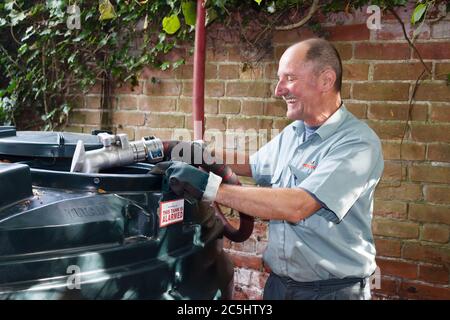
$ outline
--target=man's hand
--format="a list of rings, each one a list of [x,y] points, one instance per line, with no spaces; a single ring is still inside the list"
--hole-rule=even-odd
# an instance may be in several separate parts
[[[177,195],[182,196],[186,193],[199,200],[214,201],[219,187],[223,179],[211,172],[207,173],[183,162],[175,161],[169,161],[167,162],[161,162],[155,165],[154,169],[150,172],[155,173],[163,174],[171,190]]]

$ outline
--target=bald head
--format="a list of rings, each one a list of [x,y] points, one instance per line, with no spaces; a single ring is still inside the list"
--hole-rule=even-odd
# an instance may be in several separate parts
[[[295,59],[297,61],[301,61],[305,63],[312,62],[313,64],[313,72],[317,75],[326,68],[330,68],[336,73],[336,80],[334,84],[334,88],[336,92],[340,92],[342,84],[342,63],[339,54],[333,45],[329,42],[325,40],[317,38],[305,40],[295,44],[288,48],[283,56],[283,58]]]

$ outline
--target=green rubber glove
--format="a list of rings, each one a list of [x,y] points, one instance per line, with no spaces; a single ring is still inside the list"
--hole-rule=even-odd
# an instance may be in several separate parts
[[[208,173],[194,167],[194,166],[178,161],[168,161],[157,163],[150,173],[164,174],[164,178],[170,189],[176,194],[180,196],[187,194],[199,200],[214,201],[219,187],[223,179],[211,172]]]

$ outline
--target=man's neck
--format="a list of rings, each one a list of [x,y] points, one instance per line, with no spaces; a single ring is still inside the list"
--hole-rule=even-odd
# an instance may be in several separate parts
[[[321,125],[328,120],[328,118],[332,116],[341,106],[342,105],[342,101],[340,97],[340,95],[338,95],[335,99],[329,100],[319,104],[319,105],[323,106],[320,112],[315,116],[309,119],[304,119],[304,123],[310,127],[316,127]]]

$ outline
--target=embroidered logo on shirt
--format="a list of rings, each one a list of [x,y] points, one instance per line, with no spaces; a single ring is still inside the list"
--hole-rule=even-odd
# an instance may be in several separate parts
[[[303,166],[304,167],[314,170],[317,166],[315,162],[316,161],[313,161],[309,163],[304,163]]]

